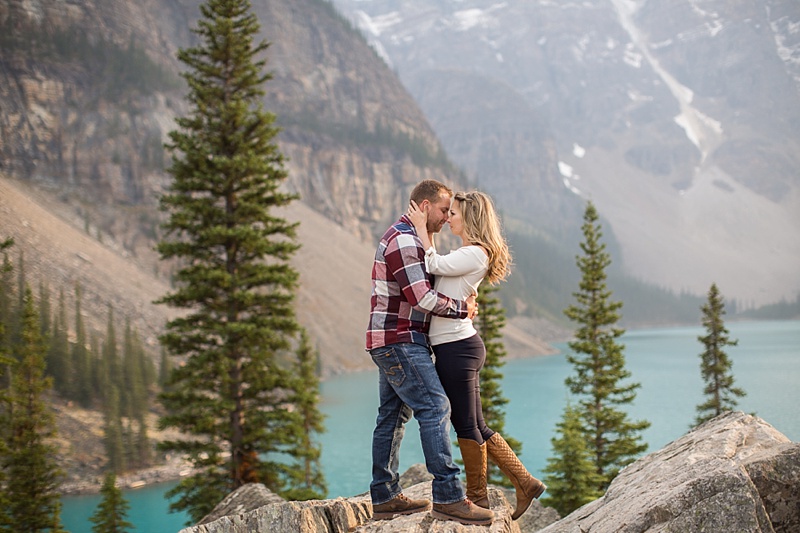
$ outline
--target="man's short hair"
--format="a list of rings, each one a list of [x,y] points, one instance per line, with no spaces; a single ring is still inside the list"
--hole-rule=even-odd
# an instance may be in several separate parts
[[[422,201],[427,199],[430,203],[435,203],[443,196],[453,197],[453,191],[448,187],[439,181],[431,179],[427,179],[418,183],[411,192],[410,199],[419,205]]]

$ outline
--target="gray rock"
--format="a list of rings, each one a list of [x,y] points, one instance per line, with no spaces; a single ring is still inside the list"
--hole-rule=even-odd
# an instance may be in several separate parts
[[[758,491],[774,529],[778,533],[794,533],[800,531],[800,444],[788,443],[755,454],[742,463],[744,467]]]
[[[782,532],[797,531],[800,515],[800,500],[798,496],[800,473],[800,444],[792,443],[787,438],[761,419],[739,412],[729,412],[702,425],[658,451],[644,457],[624,469],[611,484],[605,495],[544,529],[542,533],[605,532],[678,532],[699,531],[728,532]]]
[[[271,532],[314,533],[342,533],[355,531],[361,533],[419,532],[436,533],[522,533],[518,523],[511,520],[512,508],[501,490],[490,486],[490,502],[496,517],[491,526],[466,526],[455,522],[435,520],[428,511],[384,521],[372,521],[372,504],[367,494],[344,499],[298,502],[272,502],[258,507],[258,501],[264,501],[266,494],[276,497],[260,484],[249,484],[238,489],[219,504],[212,513],[195,526],[183,529],[180,533],[264,533]],[[404,489],[404,493],[411,498],[431,498],[431,481],[424,481]],[[421,473],[417,465],[403,477],[409,479]],[[231,513],[218,517],[227,510]]]
[[[222,517],[213,521],[183,529],[180,533],[311,533],[321,532],[342,533],[352,531],[358,526],[367,522],[372,516],[371,504],[367,498],[358,498],[297,502],[293,501],[269,504],[250,511]],[[253,489],[254,484],[250,484],[237,489],[245,493]],[[249,499],[245,494],[244,499]]]
[[[196,524],[199,525],[206,524],[223,517],[243,514],[274,503],[281,503],[285,501],[283,498],[270,491],[267,487],[259,483],[253,483],[241,487],[230,494],[226,497],[207,515]]]
[[[383,521],[371,521],[372,509],[368,494],[322,501],[296,502],[273,501],[277,497],[259,484],[246,485],[226,498],[205,520],[181,533],[260,533],[265,532],[320,533],[388,533],[413,531],[423,533],[532,533],[538,531],[545,533],[708,532],[760,532],[791,533],[800,531],[800,444],[794,443],[761,419],[739,412],[732,412],[721,416],[697,428],[663,448],[640,459],[622,471],[612,483],[604,496],[558,521],[557,512],[536,502],[517,522],[510,520],[514,492],[490,486],[490,498],[496,521],[489,527],[470,526],[436,520],[427,512]],[[430,498],[430,477],[422,465],[415,465],[401,476],[404,492],[411,498]]]
[[[531,506],[517,521],[521,533],[534,533],[559,520],[560,516],[554,508],[548,507],[544,507],[539,501],[534,500]],[[513,508],[515,505],[515,498],[508,498]]]

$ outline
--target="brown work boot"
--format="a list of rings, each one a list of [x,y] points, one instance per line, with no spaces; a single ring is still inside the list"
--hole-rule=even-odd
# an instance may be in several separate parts
[[[533,500],[540,497],[546,489],[546,485],[530,474],[507,443],[499,433],[494,433],[486,442],[488,455],[498,466],[503,473],[509,478],[516,490],[516,508],[512,515],[512,520],[516,520],[527,511]]]
[[[414,500],[407,498],[404,494],[400,493],[393,499],[381,504],[373,505],[373,519],[378,520],[387,520],[402,515],[408,515],[420,512],[431,510],[431,502],[426,499]]]
[[[444,504],[434,503],[431,516],[438,519],[455,521],[467,525],[481,525],[488,526],[492,523],[494,516],[492,511],[477,506],[467,498],[463,500],[449,504]]]
[[[459,445],[466,475],[466,495],[474,504],[485,509],[489,509],[490,505],[487,486],[487,450],[486,443],[480,444],[476,441],[470,439],[458,438]]]

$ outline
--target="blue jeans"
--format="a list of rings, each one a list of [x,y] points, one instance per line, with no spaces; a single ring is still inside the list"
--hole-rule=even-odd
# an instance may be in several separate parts
[[[405,425],[413,413],[419,424],[421,442],[427,468],[434,477],[432,484],[432,498],[434,503],[448,504],[463,500],[466,494],[459,478],[460,469],[452,461],[450,438],[450,405],[435,369],[429,349],[421,344],[401,343],[374,349],[370,352],[373,360],[379,368],[379,394],[380,402],[372,446],[372,481],[370,485],[370,493],[373,504],[385,503],[401,493],[398,470],[400,445],[404,434]]]

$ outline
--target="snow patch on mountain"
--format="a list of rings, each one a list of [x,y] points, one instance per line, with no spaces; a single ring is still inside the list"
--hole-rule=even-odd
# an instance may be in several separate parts
[[[559,171],[562,176],[564,185],[568,190],[577,195],[581,196],[581,191],[573,184],[571,180],[579,180],[580,176],[574,173],[574,170],[572,166],[562,161],[559,161],[558,164]]]
[[[376,17],[371,17],[364,11],[357,10],[354,14],[355,20],[355,25],[362,30],[366,34],[371,45],[382,60],[391,68],[393,68],[393,63],[389,54],[380,40],[381,34],[402,22],[402,18],[399,12],[395,11]]]
[[[624,61],[638,68],[641,66],[641,58],[645,59],[654,72],[663,80],[679,104],[681,112],[674,120],[684,131],[687,137],[700,151],[703,161],[718,143],[722,129],[721,123],[707,116],[692,106],[694,95],[693,91],[682,84],[661,66],[657,59],[649,52],[647,41],[634,23],[633,16],[638,8],[637,3],[630,0],[611,0],[618,15],[621,27],[626,31],[631,39],[631,48],[626,46]],[[641,57],[633,54],[632,47],[637,50]]]
[[[774,19],[773,20],[770,5],[765,6],[767,12],[767,16],[776,46],[777,52],[782,61],[786,64],[787,70],[794,79],[800,90],[800,10],[796,10],[794,14],[794,19],[788,15],[781,16]]]

